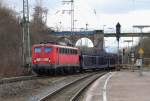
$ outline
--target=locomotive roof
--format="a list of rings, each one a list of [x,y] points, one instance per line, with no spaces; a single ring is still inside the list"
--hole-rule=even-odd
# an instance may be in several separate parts
[[[59,45],[47,43],[48,44],[37,44],[33,45],[33,47],[46,46],[52,46],[62,48],[68,48],[73,49],[77,49],[79,48],[69,46],[61,45]]]

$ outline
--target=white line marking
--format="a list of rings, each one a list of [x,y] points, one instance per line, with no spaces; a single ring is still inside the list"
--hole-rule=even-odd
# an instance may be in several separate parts
[[[106,80],[103,88],[103,101],[107,101],[107,93],[106,92],[108,81],[112,76],[112,73],[111,73]]]
[[[93,94],[90,92],[88,92],[86,96],[86,97],[85,101],[92,101]],[[107,76],[110,75],[110,72],[106,74],[99,78],[98,80],[102,80],[103,79]],[[93,86],[94,86],[94,85],[93,84]]]

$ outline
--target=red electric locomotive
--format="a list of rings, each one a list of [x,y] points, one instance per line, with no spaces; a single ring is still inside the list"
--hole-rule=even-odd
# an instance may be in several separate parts
[[[44,43],[46,44],[42,43],[44,44],[39,44],[33,45],[32,50],[32,67],[33,71],[40,75],[43,74],[53,74],[57,72],[66,73],[71,73],[76,71],[80,69],[79,55],[79,51],[78,48],[68,46],[56,45],[58,44]]]

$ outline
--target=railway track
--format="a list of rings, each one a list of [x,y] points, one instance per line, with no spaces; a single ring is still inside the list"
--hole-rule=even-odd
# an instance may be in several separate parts
[[[78,94],[79,96],[81,92],[82,94],[82,90],[83,92],[85,88],[86,88],[92,83],[100,77],[105,74],[107,73],[105,72],[102,73],[98,72],[97,73],[93,73],[86,76],[82,77],[79,79],[67,84],[60,88],[56,90],[55,91],[48,94],[40,98],[38,101],[76,101],[78,98]]]
[[[31,80],[44,78],[46,77],[39,77],[35,75],[30,75],[32,76],[24,76],[16,77],[6,78],[0,79],[0,84],[4,84],[8,83],[17,82]]]
[[[49,78],[51,76],[46,76],[42,75],[44,76],[30,75],[32,76],[22,76],[16,77],[4,78],[0,78],[0,84],[4,84],[9,83],[17,82],[30,80],[34,80],[38,79]],[[53,76],[52,75],[52,77],[53,77]]]

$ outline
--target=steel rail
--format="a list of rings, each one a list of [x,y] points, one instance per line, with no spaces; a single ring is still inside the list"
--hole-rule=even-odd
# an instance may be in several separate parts
[[[92,84],[94,83],[92,82],[94,82],[98,79],[100,78],[98,77],[101,77],[107,73],[102,73],[102,74],[94,79],[86,85],[83,87],[77,92],[76,93],[73,97],[72,95],[72,99],[71,97],[70,101],[79,101],[77,100],[84,91]]]
[[[94,74],[89,74],[89,75],[82,77],[74,81],[67,84],[55,91],[39,99],[38,101],[44,101],[48,99],[48,98],[53,96],[62,90],[66,88],[70,85],[85,79],[86,78],[87,78],[93,75]]]
[[[82,77],[81,78],[70,83],[65,85],[59,89],[53,92],[52,93],[45,96],[39,99],[38,101],[45,101],[49,100],[49,99],[57,94],[65,89],[66,89],[70,86],[79,82],[79,83],[85,80],[91,78],[89,77],[93,77],[95,74],[99,73],[98,71],[97,73],[93,73],[86,76]],[[101,76],[105,74],[106,73],[102,73],[101,75],[93,79],[90,83],[92,83],[93,82]],[[74,96],[70,99],[73,99],[71,100],[69,101],[73,101],[73,100],[76,96]],[[74,95],[79,95],[76,93],[79,93],[81,90],[75,93],[77,94]],[[84,86],[82,89],[85,88]],[[90,85],[89,82],[88,84]],[[87,86],[87,85],[86,84],[86,86]]]
[[[32,76],[24,76],[16,77],[6,78],[0,79],[0,84],[4,84],[9,83],[17,82],[30,80],[37,79],[46,78],[43,76],[44,77],[39,77],[35,75],[30,75]]]

